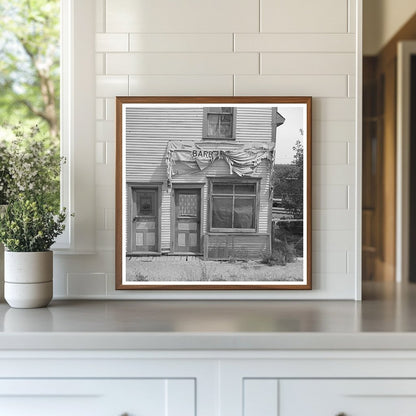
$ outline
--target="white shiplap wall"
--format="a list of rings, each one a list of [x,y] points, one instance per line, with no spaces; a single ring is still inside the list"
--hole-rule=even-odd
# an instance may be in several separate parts
[[[62,297],[168,298],[179,293],[114,291],[114,222],[115,95],[313,95],[313,238],[313,291],[297,291],[258,292],[249,295],[235,291],[231,293],[185,293],[183,297],[228,297],[334,299],[354,299],[359,291],[356,262],[356,223],[355,193],[357,182],[357,166],[356,145],[361,140],[357,137],[356,94],[356,64],[359,60],[361,34],[356,30],[357,6],[362,0],[212,0],[205,2],[190,0],[96,0],[96,219],[97,254],[60,257],[55,280],[55,296]]]

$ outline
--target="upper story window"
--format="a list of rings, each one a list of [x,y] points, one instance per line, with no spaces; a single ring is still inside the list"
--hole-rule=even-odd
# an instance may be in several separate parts
[[[235,140],[235,129],[236,109],[232,107],[208,107],[204,109],[204,121],[203,138],[206,139],[229,140]]]

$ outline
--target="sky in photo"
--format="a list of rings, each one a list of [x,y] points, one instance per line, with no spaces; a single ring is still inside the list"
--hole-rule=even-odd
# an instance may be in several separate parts
[[[304,107],[290,106],[291,107],[283,106],[279,106],[277,109],[280,114],[285,118],[285,123],[277,128],[276,139],[276,151],[275,164],[288,164],[292,163],[294,154],[293,148],[297,140],[301,139],[304,145],[305,136],[301,135],[300,128],[305,132],[304,121],[304,113],[305,109]]]

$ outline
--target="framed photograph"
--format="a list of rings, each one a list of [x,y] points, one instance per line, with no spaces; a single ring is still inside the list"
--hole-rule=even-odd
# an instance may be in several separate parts
[[[117,97],[116,182],[116,288],[143,290],[244,290],[311,289],[311,97]]]

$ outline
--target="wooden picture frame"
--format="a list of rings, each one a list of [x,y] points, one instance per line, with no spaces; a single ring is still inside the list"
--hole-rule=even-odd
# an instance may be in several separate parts
[[[116,97],[116,289],[153,290],[307,290],[312,288],[311,241],[312,97]]]

